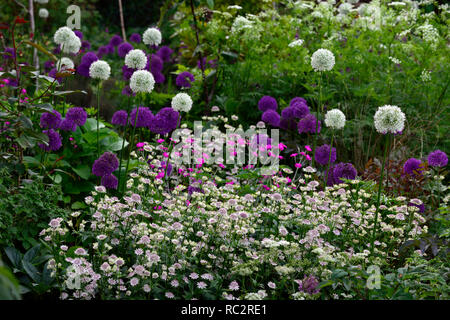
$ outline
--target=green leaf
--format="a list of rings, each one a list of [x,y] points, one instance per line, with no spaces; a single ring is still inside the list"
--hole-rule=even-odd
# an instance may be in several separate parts
[[[214,9],[214,0],[206,0],[207,4],[210,8],[210,9]]]
[[[97,123],[96,119],[92,118],[88,118],[84,126],[84,128],[88,131],[92,131],[97,130]],[[99,125],[99,127],[100,129],[105,127],[105,126],[100,120]]]
[[[20,267],[20,263],[22,259],[22,254],[16,249],[12,247],[7,247],[6,249],[5,247],[5,252],[12,264],[14,268],[19,269]]]
[[[41,247],[40,244],[38,244],[26,252],[23,257],[23,260],[33,263],[33,260],[37,257],[40,252]]]
[[[72,166],[73,171],[79,176],[83,179],[87,180],[89,179],[91,174],[91,170],[89,166],[85,164],[84,164],[74,168]]]
[[[23,260],[22,259],[22,264],[23,268],[27,274],[35,283],[39,283],[40,281],[40,276],[39,272],[35,266],[31,263],[29,261]]]

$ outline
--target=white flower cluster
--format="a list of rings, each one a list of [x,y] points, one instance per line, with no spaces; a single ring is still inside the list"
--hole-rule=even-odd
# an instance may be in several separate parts
[[[149,28],[144,32],[143,37],[143,42],[148,45],[153,45],[157,46],[161,43],[162,39],[162,36],[160,31],[156,28]]]
[[[130,82],[130,86],[131,90],[135,93],[141,92],[145,92],[149,93],[153,91],[155,82],[153,75],[148,71],[146,70],[137,70],[139,71],[135,71],[131,77]]]
[[[324,121],[326,126],[333,129],[341,129],[345,126],[346,118],[344,114],[341,110],[337,109],[333,109],[328,111],[325,115],[325,119]]]
[[[80,49],[81,45],[81,41],[71,29],[65,26],[60,28],[55,32],[54,37],[54,42],[59,45],[60,45],[63,52],[66,53],[77,53]]]
[[[420,77],[423,82],[427,82],[431,81],[431,72],[427,70],[424,69],[421,74]]]
[[[417,31],[417,34],[421,35],[424,41],[429,43],[434,47],[436,46],[439,40],[439,33],[437,29],[432,25],[427,22],[423,25],[418,27],[416,31]]]
[[[59,71],[66,69],[73,69],[74,67],[74,63],[71,59],[66,57],[62,57],[56,64],[56,68],[58,72]]]
[[[390,60],[394,63],[397,64],[401,64],[401,61],[398,59],[394,57],[390,56],[389,59]]]
[[[193,102],[191,98],[188,94],[184,93],[179,93],[175,96],[174,96],[171,102],[171,105],[174,110],[179,111],[189,112],[191,110]]]
[[[143,51],[139,49],[135,49],[128,52],[125,57],[125,65],[130,68],[134,69],[141,70],[145,68],[147,63],[147,57]]]
[[[304,41],[305,40],[300,39],[296,39],[298,40],[295,40],[290,43],[289,43],[288,47],[298,47],[302,46],[302,45]]]
[[[90,67],[89,70],[89,76],[94,79],[106,80],[110,77],[111,69],[109,65],[106,61],[100,60],[96,60],[98,61],[93,62]]]
[[[318,50],[314,52],[311,58],[311,65],[315,72],[316,71],[331,71],[334,66],[335,62],[335,58],[333,53],[327,49],[318,49]]]
[[[253,22],[242,16],[237,16],[232,25],[231,30],[231,31],[233,34],[238,33],[243,30],[252,27]]]
[[[44,8],[40,8],[42,9],[39,9],[38,13],[39,17],[44,19],[48,18],[49,14],[48,10]]]
[[[380,133],[384,134],[391,133],[395,134],[403,131],[404,127],[404,123],[406,118],[405,115],[398,106],[388,105],[380,106],[374,116],[374,123],[376,130]]]

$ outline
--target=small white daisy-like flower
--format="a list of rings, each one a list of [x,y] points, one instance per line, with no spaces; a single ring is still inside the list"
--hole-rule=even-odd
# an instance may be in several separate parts
[[[56,67],[57,71],[59,71],[68,69],[72,69],[74,68],[74,64],[73,62],[70,58],[64,57],[63,57],[56,63]]]
[[[300,39],[296,39],[298,40],[295,40],[290,43],[289,43],[288,47],[299,47],[303,44],[304,40]]]
[[[147,63],[147,57],[143,51],[139,49],[135,49],[128,52],[125,57],[125,63],[127,67],[134,69],[141,70],[145,68]]]
[[[177,111],[181,111],[188,112],[191,110],[193,102],[191,98],[188,94],[184,93],[178,93],[177,95],[173,97],[171,104],[172,108]]]
[[[48,10],[44,8],[40,8],[42,9],[39,9],[38,13],[39,17],[44,19],[48,18],[49,14]]]
[[[68,41],[61,45],[62,47],[62,51],[65,53],[71,53],[75,54],[79,52],[81,45],[81,40],[74,34],[75,35],[68,40]]]
[[[89,70],[89,76],[94,79],[106,80],[110,77],[111,69],[109,65],[106,61],[100,60],[96,60],[98,61],[93,62],[90,67]]]
[[[406,118],[405,115],[398,106],[386,105],[379,107],[377,111],[374,116],[374,122],[376,130],[380,133],[384,134],[391,133],[395,134],[403,131],[404,127],[404,123]]]
[[[329,71],[333,69],[335,63],[335,59],[334,54],[330,51],[326,49],[321,48],[314,52],[311,58],[311,65],[315,72],[316,71]]]
[[[327,112],[325,116],[325,120],[324,121],[326,126],[333,129],[342,129],[345,125],[346,119],[344,114],[341,110],[337,109],[332,109]]]
[[[144,32],[143,37],[143,42],[148,45],[154,45],[158,46],[161,42],[162,40],[162,36],[160,31],[156,28],[149,28]]]
[[[141,92],[145,92],[149,93],[153,91],[155,82],[153,75],[148,71],[146,70],[137,70],[139,71],[135,71],[131,77],[130,82],[130,86],[131,90],[135,93]]]
[[[65,26],[60,28],[55,32],[54,37],[54,42],[57,44],[62,45],[70,41],[72,39],[70,38],[76,37],[75,33],[68,27]]]

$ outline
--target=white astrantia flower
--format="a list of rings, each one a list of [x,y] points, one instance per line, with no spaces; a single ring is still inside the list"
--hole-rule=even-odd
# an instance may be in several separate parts
[[[63,57],[56,63],[56,67],[57,71],[61,71],[61,69],[73,69],[74,67],[74,63],[70,58],[64,57]]]
[[[42,9],[39,9],[38,13],[39,17],[43,18],[44,19],[48,18],[49,14],[48,10],[44,8],[40,8]]]
[[[61,45],[63,53],[71,53],[75,54],[78,53],[81,47],[81,41],[74,33],[74,37],[70,38],[70,40],[63,44]]]
[[[335,59],[334,54],[330,51],[326,49],[321,48],[314,52],[311,58],[311,65],[315,72],[316,71],[331,71],[335,63]]]
[[[338,10],[341,15],[346,15],[352,11],[353,7],[353,5],[349,3],[344,2],[339,6]]]
[[[143,42],[148,45],[153,45],[157,46],[161,43],[162,39],[162,36],[160,31],[156,28],[149,28],[144,32],[143,37]]]
[[[405,115],[398,106],[388,105],[380,106],[374,116],[374,123],[376,130],[380,133],[384,134],[391,133],[395,134],[403,131],[404,127],[404,123],[406,118]]]
[[[89,76],[94,79],[106,80],[110,77],[111,69],[109,65],[106,61],[100,60],[96,60],[98,61],[93,62],[90,67],[89,70]]]
[[[341,129],[345,126],[346,118],[344,114],[341,110],[337,109],[333,109],[328,111],[325,115],[325,119],[324,121],[326,126],[333,129]]]
[[[54,37],[54,42],[57,44],[62,45],[68,42],[74,37],[76,37],[75,33],[68,27],[65,26],[60,28],[55,32]]]
[[[133,73],[130,80],[130,87],[131,89],[134,93],[145,92],[149,93],[153,91],[155,83],[154,77],[153,76],[149,71],[145,70],[138,70]]]
[[[290,43],[289,43],[288,47],[299,47],[303,44],[304,40],[300,39],[296,39],[298,40],[295,40]]]
[[[134,69],[141,70],[145,68],[147,63],[147,57],[143,51],[139,49],[135,49],[128,52],[125,57],[125,64],[130,68]]]
[[[191,110],[193,102],[191,98],[188,94],[184,93],[178,93],[177,95],[172,98],[171,105],[174,110],[179,111],[189,112]]]

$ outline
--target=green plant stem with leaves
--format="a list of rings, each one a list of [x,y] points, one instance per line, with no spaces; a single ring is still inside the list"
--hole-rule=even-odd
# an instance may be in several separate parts
[[[316,127],[314,136],[313,149],[312,166],[314,166],[315,162],[315,158],[314,156],[317,144],[318,129],[319,123],[319,108],[321,108],[322,100],[322,72],[319,72],[319,79],[318,83],[319,89],[319,97],[317,106],[316,111]]]
[[[325,186],[327,185],[329,173],[331,165],[331,157],[333,144],[334,136],[334,132],[333,130],[330,145],[330,150],[329,154],[328,163],[327,173],[325,179]]]
[[[131,96],[128,97],[127,114],[126,122],[125,126],[122,139],[122,145],[120,153],[119,171],[118,176],[118,190],[121,190],[120,184],[121,180],[121,174],[123,158],[124,149],[125,141],[126,134],[128,130],[129,124],[128,125],[129,119],[129,113]]]
[[[137,97],[138,97],[137,101],[138,101],[136,109],[136,113],[133,126],[132,133],[129,144],[128,156],[125,173],[124,178],[125,180],[127,175],[129,167],[130,157],[131,151],[134,144],[134,140],[135,132],[137,121],[139,109],[140,101],[140,97],[139,93],[137,93]],[[125,187],[125,183],[122,190],[122,193],[124,193]]]
[[[97,159],[99,156],[100,151],[99,142],[99,118],[100,100],[100,82],[98,82],[97,89]]]

